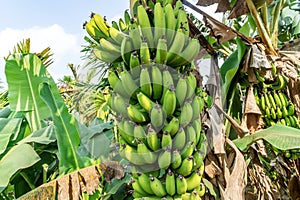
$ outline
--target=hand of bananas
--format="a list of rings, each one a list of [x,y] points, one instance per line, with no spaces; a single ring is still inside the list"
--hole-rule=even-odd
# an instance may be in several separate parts
[[[274,81],[272,82],[267,82],[263,76],[262,78],[256,70],[256,76],[260,83],[255,88],[255,92],[254,92],[257,103],[261,110],[266,127],[272,126],[276,123],[296,128],[300,128],[299,120],[295,112],[294,104],[291,101],[287,96],[286,91],[286,87],[288,82],[287,78],[283,75],[279,73],[278,74],[273,69]]]
[[[92,14],[90,21],[85,23],[85,28],[87,32],[93,40],[93,51],[96,57],[105,62],[110,63],[124,63],[126,70],[130,70],[137,66],[154,62],[158,64],[165,64],[176,69],[183,68],[189,68],[191,63],[199,53],[200,47],[199,41],[194,38],[189,38],[189,29],[187,16],[183,8],[181,1],[177,1],[176,7],[172,7],[171,1],[158,2],[151,6],[138,5],[136,16],[131,18],[127,10],[124,13],[124,20],[120,18],[119,23],[114,21],[111,26],[106,21],[100,14]]]
[[[177,1],[174,9],[170,0],[157,0],[155,4],[150,0],[148,5],[136,5],[136,18],[131,18],[128,11],[124,11],[124,20],[120,19],[118,23],[114,21],[110,27],[99,14],[94,14],[89,22],[85,26],[89,35],[93,38],[95,44],[94,53],[100,60],[113,64],[114,68],[109,69],[108,81],[113,93],[108,103],[116,115],[117,132],[120,155],[131,164],[133,195],[136,199],[198,199],[205,194],[205,186],[201,183],[204,170],[204,159],[207,147],[206,136],[202,129],[202,124],[200,115],[205,104],[203,92],[197,87],[197,81],[192,71],[195,66],[193,61],[200,51],[200,45],[197,39],[189,38],[189,29],[187,15],[183,9],[181,1]]]

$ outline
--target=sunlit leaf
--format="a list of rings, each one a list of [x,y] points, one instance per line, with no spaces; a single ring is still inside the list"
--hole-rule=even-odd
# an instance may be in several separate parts
[[[28,144],[19,144],[21,145],[17,145],[10,149],[8,153],[0,160],[0,192],[2,192],[6,187],[9,182],[10,179],[18,170],[30,167],[41,159],[39,157],[32,147]]]
[[[233,141],[234,143],[240,150],[245,151],[249,148],[251,144],[261,139],[262,139],[269,143],[276,148],[284,151],[286,150],[295,149],[299,149],[300,147],[300,130],[290,127],[285,126],[283,125],[277,124],[275,125],[257,132],[251,135],[246,136],[240,139],[237,139]]]

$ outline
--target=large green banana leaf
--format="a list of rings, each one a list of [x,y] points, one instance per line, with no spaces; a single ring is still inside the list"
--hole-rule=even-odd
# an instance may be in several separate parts
[[[62,100],[57,100],[53,94],[53,90],[48,83],[41,83],[39,86],[40,95],[43,100],[49,108],[53,119],[54,128],[55,130],[58,147],[59,153],[58,152],[59,160],[59,168],[60,174],[65,174],[91,165],[90,159],[80,156],[78,152],[78,147],[80,143],[80,132],[78,124],[74,116],[69,113],[68,109]]]
[[[246,136],[240,139],[237,139],[233,141],[236,146],[242,151],[246,152],[250,145],[258,140],[262,139],[269,143],[276,148],[284,151],[286,150],[295,149],[299,149],[300,147],[300,130],[282,125],[278,124],[275,125],[257,132],[254,134]]]
[[[27,144],[21,144],[15,146],[9,150],[7,154],[0,160],[0,193],[5,189],[8,184],[10,179],[18,170],[30,167],[31,166],[40,160],[40,158],[36,152],[34,150],[31,145]]]
[[[36,55],[32,54],[22,55],[24,54],[11,54],[6,60],[5,70],[9,93],[8,96],[11,111],[24,112],[28,122],[29,122],[32,132],[41,128],[41,120],[42,120],[50,116],[50,111],[49,109],[39,95],[38,86],[41,82],[46,82],[50,84],[52,88],[55,88],[56,86],[54,81],[48,74],[45,67],[41,61]],[[57,89],[54,93],[55,98],[61,98],[61,97]]]

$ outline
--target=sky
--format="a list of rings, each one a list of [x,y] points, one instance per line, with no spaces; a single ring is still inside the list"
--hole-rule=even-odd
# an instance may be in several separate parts
[[[91,12],[98,13],[106,17],[109,22],[123,17],[124,10],[129,9],[129,0],[53,0],[49,1],[27,0],[1,0],[0,25],[0,74],[1,86],[5,80],[5,75],[4,71],[5,65],[4,59],[17,43],[26,38],[30,38],[31,42],[31,52],[39,52],[49,46],[54,54],[53,58],[54,62],[48,69],[53,78],[57,80],[61,78],[65,75],[71,75],[71,71],[67,67],[68,63],[72,63],[76,65],[83,63],[82,58],[83,54],[80,51],[85,43],[83,38],[86,34],[82,27],[83,23],[89,19]],[[204,10],[209,13],[213,13],[215,6]],[[190,2],[198,2],[194,0]]]

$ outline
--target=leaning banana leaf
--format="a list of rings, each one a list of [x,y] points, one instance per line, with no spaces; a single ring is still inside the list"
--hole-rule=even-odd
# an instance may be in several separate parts
[[[19,144],[26,143],[33,143],[46,144],[46,145],[56,141],[55,131],[54,130],[54,126],[52,125],[50,125],[34,132],[25,138],[18,142]]]
[[[53,120],[54,128],[56,135],[59,153],[59,168],[60,174],[65,174],[82,168],[91,165],[89,158],[80,157],[78,151],[78,147],[80,143],[80,130],[76,120],[73,115],[68,112],[68,109],[62,100],[57,100],[54,95],[53,88],[47,83],[41,83],[39,86],[39,90],[42,100],[46,103],[50,110]]]
[[[0,193],[5,189],[8,184],[10,179],[18,170],[30,167],[31,166],[40,160],[40,158],[34,150],[31,145],[27,144],[21,144],[15,146],[9,150],[7,154],[0,160]]]
[[[276,148],[284,151],[286,150],[295,149],[299,149],[300,147],[300,130],[290,127],[285,126],[283,125],[277,124],[275,125],[257,132],[254,134],[246,136],[240,139],[237,139],[233,141],[236,146],[242,151],[246,152],[248,148],[249,148],[251,144],[261,139],[262,139],[269,143]]]
[[[45,67],[41,61],[36,55],[32,54],[22,55],[24,54],[10,54],[6,60],[5,70],[9,93],[8,98],[11,110],[18,112],[24,112],[28,121],[32,132],[41,128],[41,120],[49,117],[50,113],[49,109],[46,104],[42,100],[40,96],[39,97],[38,85],[43,82],[48,82],[52,88],[56,87],[54,80],[48,75]],[[55,89],[54,95],[57,99],[62,98]]]

